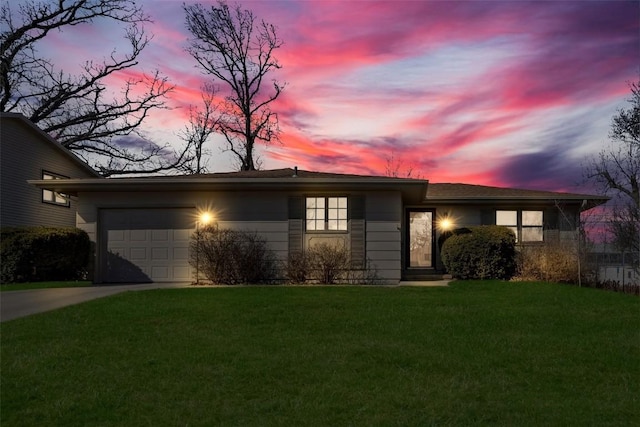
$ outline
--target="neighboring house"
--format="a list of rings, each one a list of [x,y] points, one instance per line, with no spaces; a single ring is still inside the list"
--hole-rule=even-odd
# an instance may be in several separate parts
[[[42,131],[21,114],[0,112],[0,226],[64,226],[75,227],[77,200],[64,193],[59,193],[46,189],[41,189],[28,184],[27,180],[47,180],[71,178],[98,178],[98,174],[86,164]]]
[[[438,238],[448,228],[498,223],[513,228],[520,244],[541,244],[548,240],[574,237],[580,212],[603,203],[608,199],[599,196],[501,188],[461,184],[430,184],[428,180],[309,172],[296,169],[275,170],[166,177],[47,180],[30,181],[35,187],[78,197],[77,226],[87,231],[96,245],[95,282],[178,281],[193,281],[194,273],[188,262],[189,239],[206,212],[218,226],[255,231],[263,236],[280,259],[319,243],[341,244],[350,249],[353,265],[362,267],[368,260],[385,282],[396,283],[402,279],[417,279],[442,271]]]
[[[605,243],[597,243],[590,252],[588,260],[591,266],[595,269],[597,276],[596,278],[598,282],[617,282],[620,286],[631,285],[640,285],[640,258],[637,252],[621,252],[616,249],[614,245]]]

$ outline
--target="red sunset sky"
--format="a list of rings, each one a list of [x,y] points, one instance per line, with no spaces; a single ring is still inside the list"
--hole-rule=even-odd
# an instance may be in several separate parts
[[[628,83],[640,75],[640,1],[284,1],[242,1],[256,16],[276,25],[285,45],[275,53],[283,67],[274,77],[289,84],[273,109],[279,113],[283,142],[259,149],[264,169],[298,166],[303,169],[344,173],[383,174],[390,155],[432,182],[454,182],[555,190],[577,191],[586,157],[598,153],[607,143],[611,117],[629,95]],[[189,104],[199,104],[199,87],[207,78],[184,50],[188,36],[181,1],[147,0],[140,2],[154,21],[145,28],[156,36],[142,56],[139,66],[118,78],[159,69],[177,87],[168,104],[174,109],[156,112],[145,125],[145,138],[160,144],[181,144],[176,134],[186,123]],[[115,24],[105,22],[50,35],[40,52],[68,71],[88,59],[100,60],[122,44],[122,33]],[[221,143],[215,138],[209,148],[213,155],[208,165],[211,172],[233,170],[231,156],[220,152]],[[135,140],[123,140],[122,144],[135,144]],[[114,78],[114,90],[121,86]]]

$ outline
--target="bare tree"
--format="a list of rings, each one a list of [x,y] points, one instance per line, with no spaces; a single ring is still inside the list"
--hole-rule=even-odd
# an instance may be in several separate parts
[[[11,7],[7,1],[0,6],[0,111],[21,113],[62,144],[91,163],[104,175],[162,171],[173,167],[184,158],[169,149],[145,140],[137,130],[152,109],[165,108],[166,95],[174,89],[158,71],[140,78],[131,78],[125,82],[120,95],[109,95],[104,81],[109,78],[138,64],[138,57],[151,40],[142,27],[149,19],[133,0],[86,0],[50,1],[27,0]],[[115,50],[102,62],[87,61],[81,65],[82,71],[77,75],[72,75],[56,67],[52,60],[41,56],[38,51],[38,43],[54,30],[60,31],[81,24],[90,24],[99,20],[112,20],[122,25],[130,50],[124,54],[118,54]]]
[[[627,109],[620,109],[613,118],[609,137],[613,145],[610,149],[602,151],[599,156],[591,161],[586,170],[586,177],[600,186],[605,193],[613,195],[612,219],[610,223],[610,229],[617,247],[624,252],[640,252],[640,81],[629,84],[632,96],[628,100],[632,105]]]
[[[187,150],[188,154],[184,162],[180,169],[190,174],[198,174],[207,172],[207,161],[202,157],[208,153],[204,146],[212,134],[214,133],[219,121],[218,106],[216,103],[216,95],[217,91],[214,85],[210,83],[206,83],[201,87],[202,103],[202,108],[191,106],[189,112],[189,122],[179,136],[187,143]]]
[[[421,173],[417,171],[413,163],[405,165],[402,159],[397,158],[393,149],[385,158],[385,176],[397,178],[407,178],[422,179],[423,177]]]
[[[242,9],[238,4],[230,8],[225,1],[219,1],[216,5],[206,8],[200,4],[183,6],[186,16],[186,25],[192,36],[187,49],[204,71],[223,83],[227,95],[219,107],[220,119],[215,129],[226,138],[227,149],[233,153],[239,161],[241,170],[255,170],[254,149],[257,142],[267,143],[279,140],[278,116],[270,107],[271,103],[277,99],[285,85],[272,80],[271,91],[266,94],[265,87],[267,74],[282,67],[274,56],[274,51],[283,45],[274,26],[263,21],[258,22],[251,11]]]

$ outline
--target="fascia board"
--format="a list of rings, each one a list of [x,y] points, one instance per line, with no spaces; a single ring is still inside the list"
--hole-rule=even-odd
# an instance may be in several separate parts
[[[74,195],[83,192],[96,192],[179,191],[187,189],[191,191],[227,191],[248,190],[277,191],[281,190],[290,191],[343,191],[347,190],[376,191],[399,191],[406,197],[412,200],[422,201],[426,192],[426,181],[416,180],[406,180],[401,181],[386,179],[353,179],[329,178],[320,180],[316,178],[263,178],[259,179],[247,178],[233,178],[229,179],[221,178],[212,179],[202,178],[191,178],[156,177],[152,178],[73,179],[43,180],[28,180],[29,184],[41,188]]]

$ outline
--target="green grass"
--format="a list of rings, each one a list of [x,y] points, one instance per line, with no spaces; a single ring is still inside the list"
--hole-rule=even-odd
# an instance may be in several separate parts
[[[1,426],[141,426],[396,425],[623,426],[637,424],[640,416],[640,299],[633,296],[561,285],[489,282],[457,282],[446,288],[303,287],[260,287],[157,290],[127,293],[1,324]]]
[[[49,281],[47,282],[30,282],[18,283],[0,284],[0,292],[5,291],[24,290],[37,289],[52,288],[83,287],[90,286],[93,284],[89,281]]]

